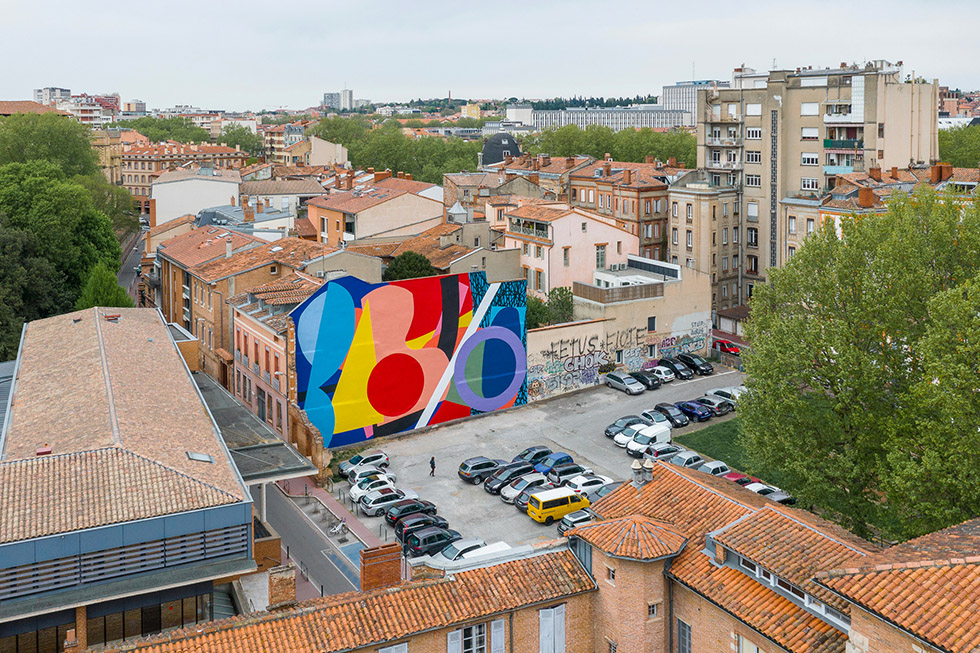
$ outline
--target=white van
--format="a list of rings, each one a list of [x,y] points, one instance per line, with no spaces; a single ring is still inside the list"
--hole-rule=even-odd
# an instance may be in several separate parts
[[[632,456],[637,458],[642,457],[644,453],[650,445],[655,444],[670,443],[672,440],[670,427],[662,423],[658,423],[647,427],[638,432],[634,437],[627,445],[627,452]]]
[[[480,557],[506,551],[511,549],[510,545],[504,542],[496,542],[467,552],[462,555],[462,559],[466,560],[468,559]]]

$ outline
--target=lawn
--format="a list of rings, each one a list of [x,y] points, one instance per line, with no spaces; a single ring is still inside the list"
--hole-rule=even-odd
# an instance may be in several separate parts
[[[746,461],[746,453],[738,441],[738,417],[733,418],[710,425],[689,434],[675,436],[672,440],[679,445],[696,451],[706,457],[724,461],[733,469],[744,470]]]

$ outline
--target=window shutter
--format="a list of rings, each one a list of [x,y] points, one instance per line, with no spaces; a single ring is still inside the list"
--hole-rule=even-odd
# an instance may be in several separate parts
[[[401,643],[396,645],[379,649],[377,653],[408,653],[408,643]]]
[[[565,604],[557,606],[553,611],[554,629],[554,653],[565,653]]]
[[[491,622],[491,637],[490,635],[491,644],[490,649],[491,653],[504,653],[505,649],[505,627],[503,619],[499,619]]]
[[[544,609],[539,611],[539,653],[554,653],[554,638],[553,625],[554,617],[552,609]]]
[[[447,653],[462,653],[462,630],[456,630],[448,633],[447,638]]]

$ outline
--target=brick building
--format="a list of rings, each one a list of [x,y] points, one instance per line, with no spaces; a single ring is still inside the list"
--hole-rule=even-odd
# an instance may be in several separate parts
[[[525,154],[519,157],[506,156],[502,162],[484,166],[484,171],[526,178],[558,199],[566,199],[568,196],[570,176],[596,160],[591,156],[555,157],[546,154],[534,155]]]

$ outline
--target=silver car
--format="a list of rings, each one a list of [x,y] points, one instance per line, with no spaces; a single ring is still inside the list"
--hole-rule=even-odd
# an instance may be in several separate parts
[[[723,461],[712,461],[702,464],[697,470],[714,476],[721,476],[729,473],[732,471]]]
[[[644,392],[645,388],[641,383],[631,376],[623,372],[615,372],[609,372],[606,376],[606,386],[620,390],[631,395],[637,395]]]
[[[728,401],[737,409],[738,401],[741,395],[745,393],[746,389],[744,385],[740,386],[736,386],[716,388],[706,391],[705,396],[715,396]]]
[[[698,454],[692,451],[686,451],[677,454],[670,458],[669,463],[680,467],[689,468],[698,468],[704,463],[704,459]]]
[[[548,483],[546,477],[542,474],[534,472],[522,476],[501,489],[500,496],[502,501],[509,504],[513,504],[515,500],[525,489],[537,487]]]
[[[383,514],[385,510],[393,504],[403,499],[410,498],[418,498],[417,492],[411,491],[404,491],[392,488],[384,488],[370,493],[361,497],[359,504],[361,511],[368,516],[377,516]]]

